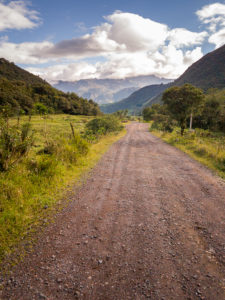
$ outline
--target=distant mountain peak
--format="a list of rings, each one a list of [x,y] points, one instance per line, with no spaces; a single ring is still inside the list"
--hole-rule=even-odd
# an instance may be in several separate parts
[[[120,100],[127,97],[134,91],[147,85],[152,84],[166,83],[172,81],[168,79],[159,78],[154,75],[144,75],[140,76],[134,77],[129,77],[122,79],[108,79],[110,78],[102,79],[84,79],[76,81],[60,81],[53,86],[65,92],[74,92],[86,98],[91,98],[98,103],[112,103]]]

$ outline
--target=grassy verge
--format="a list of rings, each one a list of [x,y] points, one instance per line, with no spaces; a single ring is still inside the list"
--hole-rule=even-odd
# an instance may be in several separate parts
[[[201,130],[197,130],[194,132],[190,132],[186,131],[183,137],[179,134],[179,129],[175,129],[172,133],[165,132],[153,130],[151,132],[165,141],[169,144],[174,146],[178,148],[206,166],[217,173],[217,174],[223,178],[225,178],[225,135],[221,134],[212,133],[208,131]]]
[[[43,148],[47,141],[54,141],[57,139],[65,139],[71,135],[70,123],[72,123],[76,132],[81,134],[84,130],[84,126],[92,117],[76,116],[58,115],[49,117],[44,119],[40,117],[33,117],[31,122],[35,135],[35,142],[28,156],[20,163],[14,166],[9,171],[0,173],[0,262],[7,256],[13,252],[21,240],[26,239],[35,232],[40,225],[48,222],[49,217],[64,193],[98,162],[101,156],[106,152],[110,145],[122,137],[126,133],[125,129],[118,134],[110,134],[103,137],[95,143],[89,145],[89,152],[85,155],[78,155],[75,161],[63,160],[54,155],[39,154]],[[65,143],[65,147],[70,155],[71,152],[71,145]],[[24,117],[21,122],[25,122],[27,117]],[[16,119],[9,122],[16,122]]]

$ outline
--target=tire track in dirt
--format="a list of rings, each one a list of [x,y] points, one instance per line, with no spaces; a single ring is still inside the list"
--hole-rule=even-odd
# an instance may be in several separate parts
[[[0,293],[0,299],[25,300],[47,299],[51,300],[60,299],[88,299],[92,300],[163,299],[194,299],[221,300],[225,298],[224,288],[225,226],[225,184],[208,170],[180,151],[166,144],[148,132],[148,124],[133,123],[128,126],[128,134],[112,146],[94,169],[84,185],[77,190],[67,208],[57,215],[55,222],[47,228],[32,252],[25,259],[22,263],[15,267],[11,275],[6,278],[0,277],[3,287]]]

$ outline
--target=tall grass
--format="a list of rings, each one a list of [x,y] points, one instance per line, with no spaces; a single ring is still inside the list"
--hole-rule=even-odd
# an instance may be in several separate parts
[[[123,135],[124,131],[118,135],[108,135],[92,144],[86,141],[82,136],[85,130],[85,124],[92,119],[92,117],[57,115],[44,118],[36,116],[31,118],[31,124],[34,135],[34,141],[28,156],[8,170],[0,173],[0,261],[14,250],[16,245],[24,238],[36,229],[46,218],[67,189],[76,182],[78,178],[92,167],[111,144]],[[22,127],[28,120],[25,115],[20,122]],[[17,119],[10,119],[10,126],[16,125]],[[74,132],[72,132],[70,123],[73,126]]]

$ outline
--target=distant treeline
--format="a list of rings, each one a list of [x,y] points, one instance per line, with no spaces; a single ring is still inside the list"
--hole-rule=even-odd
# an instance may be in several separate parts
[[[218,131],[225,132],[225,90],[213,89],[209,89],[205,94],[200,105],[193,110],[193,128],[198,128],[213,131]],[[154,121],[153,128],[154,126],[158,129],[165,131],[172,131],[172,127],[176,126],[177,121],[179,124],[179,117],[181,117],[183,113],[181,108],[177,104],[176,109],[176,118],[170,111],[168,105],[153,104],[151,107],[146,107],[143,111],[143,116],[144,120],[149,121],[151,120]],[[185,127],[189,127],[190,118],[186,117],[184,119],[186,123]]]

